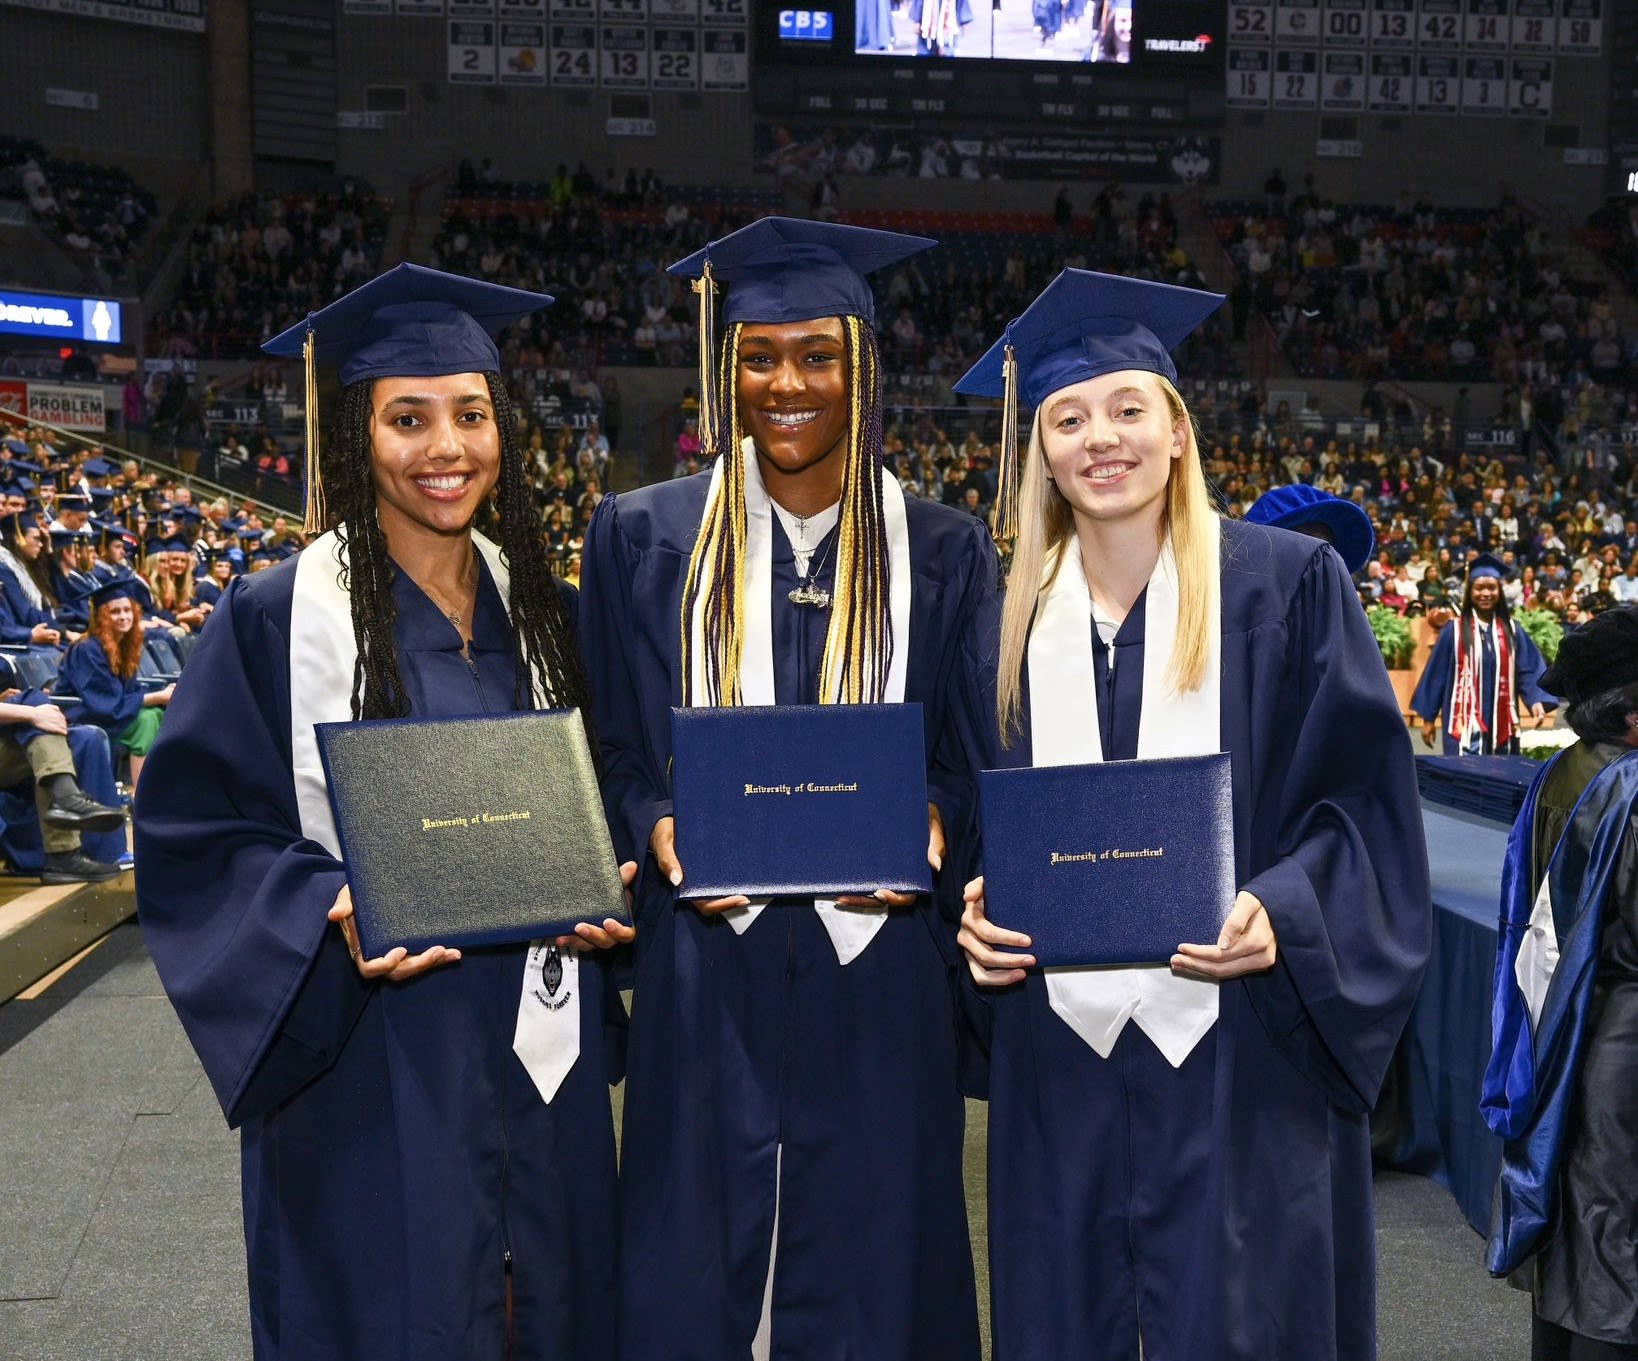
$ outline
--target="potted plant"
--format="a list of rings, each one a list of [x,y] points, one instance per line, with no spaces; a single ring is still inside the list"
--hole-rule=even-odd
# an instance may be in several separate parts
[[[1410,665],[1415,646],[1415,640],[1409,621],[1397,611],[1386,606],[1375,605],[1367,608],[1366,614],[1403,715],[1408,716],[1410,698],[1415,688],[1416,674]]]

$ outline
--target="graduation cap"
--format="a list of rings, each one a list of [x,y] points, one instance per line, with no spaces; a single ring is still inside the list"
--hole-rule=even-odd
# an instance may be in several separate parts
[[[706,245],[703,249],[667,267],[670,275],[692,279],[699,298],[700,437],[703,449],[715,451],[715,296],[718,282],[728,285],[723,307],[723,321],[779,324],[852,314],[875,326],[874,295],[864,276],[937,245],[931,238],[825,222],[769,216]]]
[[[26,456],[31,452],[30,447],[23,441],[13,438],[9,438],[4,441],[4,448],[16,456]]]
[[[203,520],[202,512],[196,507],[191,505],[186,505],[176,508],[173,512],[173,518],[189,523],[197,523]]]
[[[1483,578],[1490,578],[1501,581],[1509,580],[1513,574],[1511,568],[1497,556],[1487,553],[1481,553],[1471,560],[1467,567],[1467,579],[1470,583],[1475,580]]]
[[[260,542],[266,534],[265,530],[257,528],[242,528],[236,531],[236,536],[241,542],[253,545]]]
[[[1573,705],[1617,687],[1638,683],[1638,608],[1622,605],[1599,614],[1563,635],[1555,661],[1539,677],[1542,688]]]
[[[151,592],[142,578],[133,572],[106,580],[99,580],[93,575],[89,588],[77,592],[70,603],[87,602],[88,613],[94,618],[95,611],[103,606],[120,599],[130,600],[145,611],[152,610],[153,601]]]
[[[93,532],[89,527],[73,528],[54,522],[49,528],[48,533],[54,543],[66,543],[87,540],[93,537]]]
[[[90,513],[95,506],[90,496],[74,492],[65,492],[59,494],[55,499],[55,504],[59,512],[65,511]]]
[[[99,478],[108,478],[117,474],[119,470],[117,466],[99,457],[94,457],[87,460],[81,467],[82,474],[88,477]]]
[[[1016,536],[1017,414],[1020,404],[1034,409],[1053,393],[1075,383],[1116,371],[1137,370],[1156,373],[1175,383],[1178,375],[1170,353],[1225,301],[1226,295],[1069,267],[1061,272],[954,386],[958,393],[1002,398],[1004,407],[998,486],[991,532],[1005,546]]]
[[[307,533],[323,530],[322,486],[317,469],[318,452],[316,366],[320,362],[337,365],[342,386],[380,377],[428,377],[499,370],[501,361],[493,336],[510,323],[552,304],[550,295],[511,288],[404,263],[368,282],[265,343],[262,348],[271,355],[303,358],[306,383]]]
[[[40,527],[35,513],[29,511],[10,513],[0,517],[0,532],[13,539],[19,539],[29,530]]]
[[[1360,571],[1370,559],[1375,545],[1375,537],[1369,516],[1358,504],[1304,484],[1272,488],[1258,498],[1245,512],[1244,518],[1250,522],[1297,530],[1308,525],[1320,525],[1329,531],[1330,540],[1351,574]]]
[[[41,476],[45,470],[43,466],[30,460],[20,457],[14,457],[8,462],[9,469],[26,473],[36,477]],[[16,441],[8,441],[8,447],[13,447],[15,452],[22,454],[27,454],[31,452],[27,445],[21,445]]]

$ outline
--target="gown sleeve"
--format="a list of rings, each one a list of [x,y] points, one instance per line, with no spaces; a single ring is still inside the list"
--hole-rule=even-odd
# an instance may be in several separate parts
[[[1439,634],[1430,652],[1410,703],[1410,710],[1425,722],[1442,716],[1451,690],[1455,630],[1459,627],[1459,621],[1452,621]]]
[[[1541,688],[1540,679],[1546,667],[1545,658],[1523,627],[1515,622],[1513,628],[1515,643],[1515,671],[1518,697],[1526,709],[1538,703],[1550,711],[1558,708],[1559,698]]]
[[[358,975],[341,935],[325,917],[346,877],[341,862],[302,834],[291,772],[288,628],[236,582],[217,609],[222,621],[200,637],[143,772],[134,820],[139,920],[156,967],[231,1125],[255,1118],[290,1097],[333,1063],[376,986]]]
[[[639,616],[632,589],[636,551],[619,529],[616,493],[604,496],[590,522],[584,542],[579,625],[581,647],[593,688],[597,726],[604,763],[604,800],[619,859],[646,865],[650,835],[656,822],[672,813],[671,793],[656,777],[665,764],[652,750],[644,720],[644,696],[640,692],[628,650]]]
[[[80,716],[114,732],[124,729],[136,716],[143,704],[143,690],[133,682],[127,682],[115,674],[100,643],[95,639],[85,639],[70,648],[64,658],[61,670],[61,683],[66,692],[77,696],[80,701]]]
[[[1372,1107],[1414,1000],[1430,948],[1432,918],[1429,876],[1412,749],[1369,626],[1339,558],[1324,551],[1314,556],[1291,601],[1287,615],[1289,652],[1279,712],[1291,731],[1269,736],[1284,747],[1283,779],[1270,780],[1253,815],[1253,875],[1243,887],[1264,902],[1278,939],[1275,967],[1245,980],[1250,1000],[1270,1039],[1341,1108],[1362,1113]]]

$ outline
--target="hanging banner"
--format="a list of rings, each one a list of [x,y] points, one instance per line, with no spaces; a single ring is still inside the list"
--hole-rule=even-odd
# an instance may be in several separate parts
[[[512,23],[503,21],[500,25],[499,50],[499,79],[501,84],[532,85],[544,86],[547,82],[547,64],[545,40],[545,25],[541,23]]]
[[[1372,52],[1371,57],[1369,108],[1374,112],[1391,114],[1408,113],[1412,110],[1414,95],[1413,58],[1411,54],[1395,52],[1382,53]]]
[[[550,30],[550,83],[555,87],[596,86],[597,81],[597,35],[595,26],[576,24],[553,24]]]
[[[448,79],[453,84],[493,84],[496,80],[496,25],[491,22],[453,21],[448,26]]]
[[[1369,14],[1368,0],[1326,0],[1323,23],[1323,41],[1328,50],[1342,48],[1361,48],[1366,45]]]
[[[1418,43],[1422,51],[1455,51],[1460,49],[1462,40],[1462,11],[1461,0],[1421,0],[1418,21]]]
[[[703,51],[702,68],[702,88],[708,91],[743,91],[749,89],[748,33],[742,32],[705,30],[702,34]]]
[[[47,11],[76,17],[131,23],[160,28],[203,33],[206,27],[204,0],[0,0],[0,4]]]
[[[1563,0],[1557,31],[1557,49],[1560,54],[1594,56],[1602,51],[1602,26],[1603,0]]]
[[[1510,116],[1543,119],[1550,117],[1552,108],[1553,72],[1554,64],[1553,59],[1527,56],[1512,58],[1509,85],[1509,112]]]
[[[604,25],[601,30],[599,40],[600,62],[600,85],[606,89],[648,89],[648,28],[638,25]]]
[[[1416,100],[1416,112],[1420,114],[1455,115],[1460,112],[1461,69],[1460,58],[1453,55],[1419,55]]]
[[[651,82],[654,89],[696,90],[699,83],[699,33],[696,28],[668,27],[655,27],[652,31]]]
[[[1289,110],[1304,110],[1317,108],[1319,88],[1318,52],[1280,50],[1275,52],[1275,66],[1273,88],[1273,108]]]
[[[1508,91],[1506,59],[1498,56],[1470,56],[1465,58],[1462,95],[1462,114],[1484,116],[1503,116],[1507,113]]]
[[[1464,46],[1469,52],[1506,51],[1510,36],[1509,0],[1465,0]]]
[[[1338,52],[1326,51],[1323,55],[1321,95],[1321,109],[1327,112],[1361,112],[1365,105],[1365,71],[1366,55],[1362,52]]]
[[[1229,6],[1227,39],[1232,44],[1257,44],[1268,45],[1272,40],[1274,28],[1274,0],[1232,0]]]
[[[1272,87],[1271,73],[1272,54],[1267,48],[1249,48],[1229,47],[1228,52],[1226,102],[1229,107],[1246,108],[1268,108]]]

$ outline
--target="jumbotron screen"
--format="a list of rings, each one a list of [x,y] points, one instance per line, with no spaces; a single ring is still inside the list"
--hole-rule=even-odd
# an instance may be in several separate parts
[[[777,9],[777,26],[767,31],[777,56],[1002,61],[1191,69],[1219,62],[1227,9],[1222,0],[835,0],[821,8]]]

